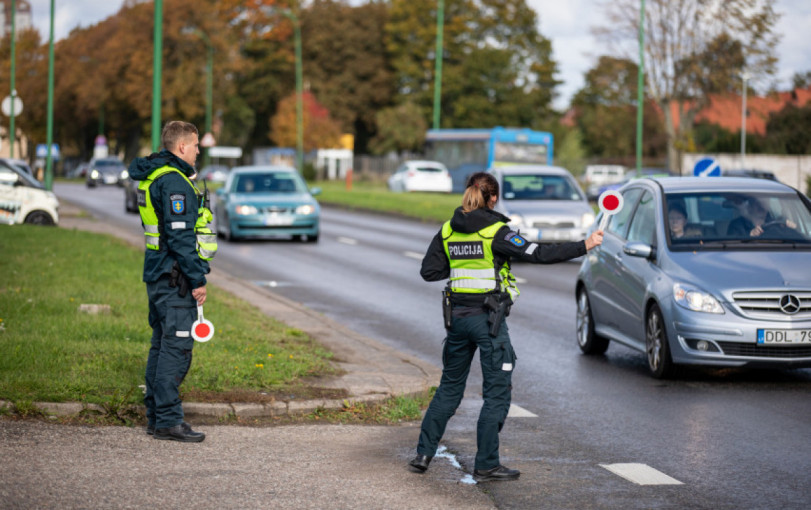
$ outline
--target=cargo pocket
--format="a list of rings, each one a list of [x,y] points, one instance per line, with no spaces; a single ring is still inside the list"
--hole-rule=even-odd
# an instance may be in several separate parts
[[[191,335],[191,327],[196,318],[196,308],[182,307],[172,307],[167,310],[165,335],[176,339],[176,346],[181,349],[191,351],[194,341]]]
[[[509,372],[514,370],[516,357],[515,353],[510,342],[498,339],[492,339],[492,353],[493,369]]]

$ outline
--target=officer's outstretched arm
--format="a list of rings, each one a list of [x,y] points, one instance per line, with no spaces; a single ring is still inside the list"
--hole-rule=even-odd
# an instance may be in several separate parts
[[[496,233],[492,245],[494,253],[515,260],[539,264],[550,264],[569,260],[586,254],[586,243],[583,241],[552,244],[542,244],[529,242],[518,233],[505,226]]]

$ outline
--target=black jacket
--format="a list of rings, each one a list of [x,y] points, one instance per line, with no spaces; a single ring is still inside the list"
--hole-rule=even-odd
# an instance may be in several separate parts
[[[530,263],[547,264],[556,263],[585,255],[587,251],[583,241],[554,244],[540,244],[528,242],[506,225],[497,231],[492,243],[492,248],[497,267],[506,261],[517,260]],[[423,259],[420,274],[425,281],[438,281],[450,277],[450,264],[444,250],[441,228],[431,242]],[[478,209],[465,214],[460,206],[455,211],[451,221],[451,227],[454,231],[464,233],[474,233],[497,222],[509,222],[509,218],[491,209]],[[483,301],[484,295],[453,296],[457,299]]]
[[[198,215],[198,201],[195,191],[181,176],[173,171],[162,176],[151,185],[150,194],[155,211],[158,217],[161,236],[160,250],[145,250],[143,282],[153,282],[163,275],[171,273],[173,264],[177,261],[183,274],[188,280],[193,290],[206,284],[205,276],[210,270],[208,262],[200,259],[196,251],[196,237],[194,228]],[[144,180],[155,170],[167,165],[177,169],[190,178],[195,174],[194,168],[171,152],[164,150],[144,158],[135,158],[127,171],[133,180]],[[179,229],[165,228],[175,222],[185,222],[185,228]],[[172,210],[172,202],[183,202],[182,211]]]

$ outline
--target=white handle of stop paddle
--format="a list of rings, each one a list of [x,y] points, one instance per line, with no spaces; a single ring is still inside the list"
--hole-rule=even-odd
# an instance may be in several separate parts
[[[607,225],[609,219],[611,215],[604,213],[599,224],[598,229],[599,230],[604,231]]]

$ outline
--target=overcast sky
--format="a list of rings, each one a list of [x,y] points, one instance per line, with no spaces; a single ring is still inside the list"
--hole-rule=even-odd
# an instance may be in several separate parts
[[[603,18],[599,0],[525,0],[539,15],[541,33],[552,40],[555,59],[558,63],[560,73],[558,77],[564,83],[557,89],[560,96],[554,105],[560,109],[565,108],[572,96],[583,84],[583,75],[593,64],[600,50],[591,34],[591,27],[600,24]],[[779,89],[789,89],[792,75],[797,72],[811,71],[811,45],[806,38],[811,24],[811,0],[775,0],[776,11],[782,15],[775,31],[783,37],[777,49],[778,65],[777,83]],[[70,30],[78,26],[88,27],[116,13],[123,4],[123,0],[55,0],[56,9],[55,22],[55,36],[57,40],[67,36]],[[49,36],[50,0],[29,0],[32,10],[34,24],[45,40]],[[363,0],[350,0],[355,5]]]

